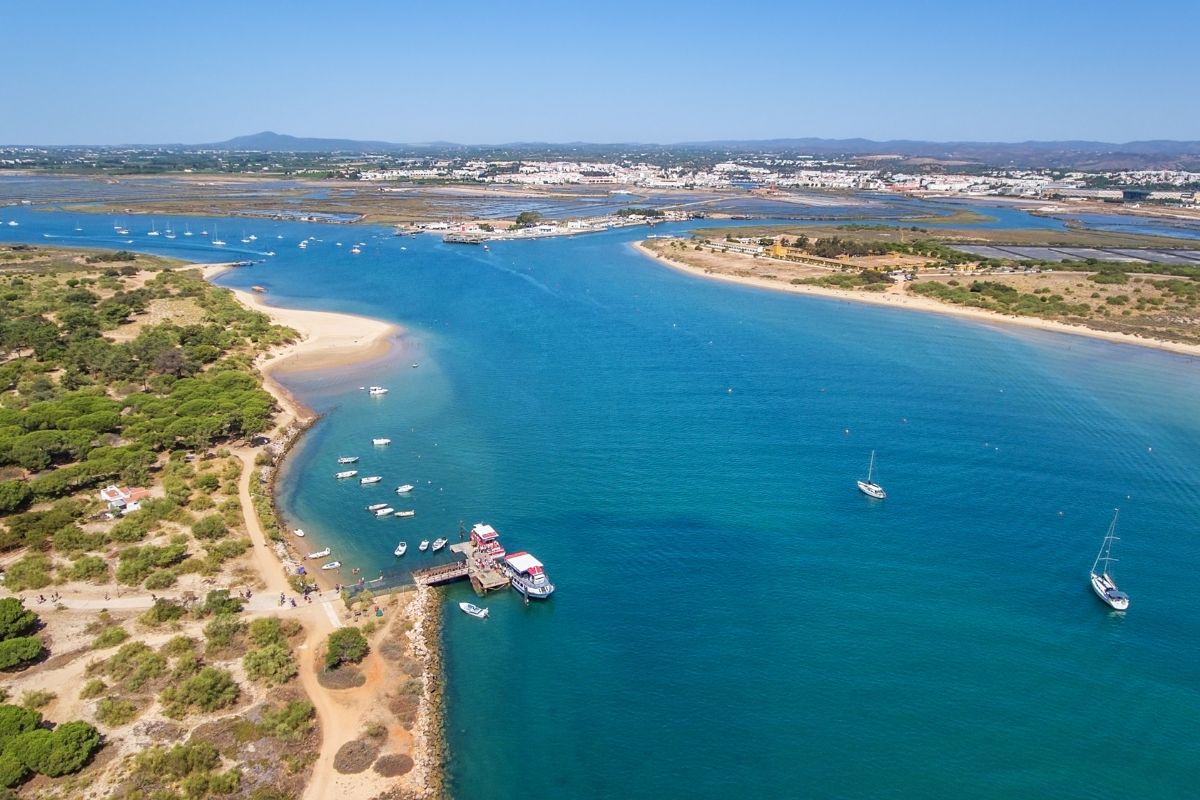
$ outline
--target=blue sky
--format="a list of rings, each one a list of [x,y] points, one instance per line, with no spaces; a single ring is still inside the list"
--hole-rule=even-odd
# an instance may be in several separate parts
[[[759,0],[573,3],[387,2],[60,2],[5,2],[0,70],[0,143],[206,143],[267,129],[297,135],[413,142],[443,140],[470,143],[522,141],[664,142],[816,136],[1015,141],[1029,139],[1200,139],[1200,58],[1193,42],[1200,28],[1200,1],[1058,2],[763,2]]]

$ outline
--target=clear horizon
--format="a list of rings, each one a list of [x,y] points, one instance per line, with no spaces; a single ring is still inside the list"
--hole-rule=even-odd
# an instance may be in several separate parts
[[[732,14],[723,4],[669,2],[646,8],[621,0],[596,10],[527,3],[520,13],[497,14],[494,7],[470,1],[445,10],[366,2],[339,18],[311,0],[289,4],[236,4],[219,0],[198,13],[191,7],[128,2],[124,11],[72,1],[9,8],[7,53],[21,75],[1,85],[0,143],[41,145],[201,144],[269,130],[297,136],[409,143],[443,141],[472,145],[521,142],[654,143],[802,138],[995,142],[1190,140],[1200,139],[1200,110],[1185,99],[1193,95],[1194,55],[1182,48],[1161,48],[1150,56],[1122,45],[1130,31],[1200,29],[1200,5],[1158,0],[1139,5],[1099,1],[1074,15],[1022,0],[998,10],[937,1],[915,12],[882,1],[799,9],[751,0]]]

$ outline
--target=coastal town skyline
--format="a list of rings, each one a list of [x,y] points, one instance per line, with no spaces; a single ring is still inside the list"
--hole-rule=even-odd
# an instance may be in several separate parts
[[[12,63],[38,66],[0,88],[4,106],[23,110],[0,121],[0,143],[43,145],[214,142],[257,129],[291,130],[309,135],[406,142],[671,142],[768,139],[782,136],[973,141],[1190,139],[1200,127],[1200,111],[1177,99],[1189,95],[1190,58],[1184,48],[1160,48],[1151,60],[1115,49],[1130,30],[1154,21],[1180,29],[1195,27],[1200,15],[1194,5],[1160,0],[1137,8],[1106,2],[1084,14],[1047,14],[1042,6],[1019,2],[1002,15],[938,3],[918,14],[882,2],[794,9],[753,1],[731,16],[708,4],[609,5],[602,14],[538,3],[516,14],[498,14],[467,2],[451,15],[440,9],[368,3],[333,28],[322,23],[326,10],[313,4],[245,6],[218,2],[199,15],[191,8],[128,6],[130,14],[74,3],[11,8],[9,30],[54,30],[57,43],[49,59],[41,37],[12,37],[7,48]],[[116,46],[136,38],[138,47]]]

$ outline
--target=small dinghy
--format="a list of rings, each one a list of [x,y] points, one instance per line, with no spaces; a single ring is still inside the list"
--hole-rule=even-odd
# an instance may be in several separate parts
[[[297,528],[293,532],[294,535],[298,537],[303,537],[305,536],[305,532],[301,529]]]
[[[390,444],[391,440],[390,438],[372,438],[372,444],[376,446],[385,446]]]
[[[429,540],[422,540],[419,545],[419,551],[426,551],[430,545]]]
[[[394,556],[398,557],[403,556],[406,552],[407,548],[407,544],[405,541],[401,541],[397,546],[394,551]]]
[[[395,516],[399,518],[409,518],[415,516],[415,510],[403,510],[395,512]]]
[[[335,474],[335,478],[340,479],[345,479],[353,477],[358,474],[358,470],[347,470]]]
[[[436,552],[440,550],[446,546],[448,540],[444,538],[437,538],[432,544],[432,552]]]
[[[389,506],[385,506],[385,507],[374,511],[374,514],[378,517],[384,517],[389,515],[393,513],[394,509]]]
[[[376,504],[371,504],[366,507],[366,510],[373,512],[383,508],[387,507],[388,503],[374,503]]]
[[[385,394],[389,391],[387,388],[379,386],[371,386],[368,390],[368,394],[374,396],[380,396]]]
[[[329,556],[332,551],[328,547],[321,550],[308,554],[307,559],[316,559],[323,558]]]
[[[465,613],[476,618],[482,619],[488,617],[490,611],[486,608],[480,607],[472,603],[466,602],[459,603],[459,608]]]
[[[332,570],[337,569],[341,567],[341,561],[331,561],[321,566],[321,570]]]
[[[337,463],[342,464],[348,464],[355,463],[359,460],[359,456],[344,456],[337,459]]]

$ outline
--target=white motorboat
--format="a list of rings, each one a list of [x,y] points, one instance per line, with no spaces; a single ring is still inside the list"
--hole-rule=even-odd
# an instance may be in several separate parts
[[[401,541],[397,546],[394,551],[394,556],[399,557],[403,556],[406,552],[407,548],[407,542]]]
[[[1093,590],[1100,599],[1115,610],[1124,611],[1129,607],[1129,599],[1128,595],[1119,590],[1110,574],[1110,566],[1113,559],[1111,555],[1112,542],[1119,539],[1115,535],[1115,529],[1120,509],[1116,509],[1101,548],[1091,570],[1090,579]],[[1103,568],[1097,571],[1102,561]]]
[[[489,610],[487,609],[468,602],[459,602],[459,608],[465,613],[471,616],[482,619],[487,618],[489,614]]]
[[[301,240],[298,245],[298,247],[302,249],[306,249],[308,246],[308,242],[305,240]]]
[[[359,456],[344,456],[337,459],[337,464],[350,464],[355,463],[359,460]]]
[[[368,394],[374,396],[380,396],[388,393],[389,390],[387,388],[379,386],[371,386],[368,390]]]
[[[410,510],[401,510],[395,512],[395,516],[399,518],[409,518],[415,516],[415,510],[408,509]]]
[[[444,538],[438,538],[433,541],[431,548],[431,552],[436,552],[444,548],[447,544],[448,540]]]
[[[258,239],[258,238],[255,234],[251,234],[247,237],[250,241],[254,241]]]
[[[368,485],[377,483],[382,480],[382,476],[368,476],[360,479],[360,485]]]
[[[338,472],[334,476],[338,479],[343,479],[350,478],[358,474],[358,470],[348,470],[344,471]]]
[[[374,503],[376,504],[371,504],[366,507],[366,510],[373,512],[383,508],[387,507],[388,503]]]
[[[395,510],[389,506],[384,506],[386,507],[374,511],[375,516],[380,517],[384,517],[392,514]]]
[[[329,556],[331,552],[330,548],[326,547],[324,549],[310,553],[307,557],[309,559],[316,559],[323,558]]]
[[[527,598],[540,599],[548,598],[555,588],[546,575],[543,564],[531,554],[522,551],[507,555],[498,562],[509,577],[513,587]]]
[[[356,255],[361,253],[361,249],[357,247],[353,247],[350,251],[351,253]]]
[[[428,549],[430,542],[427,540],[422,540],[419,545],[419,551],[425,551]]]
[[[872,481],[873,467],[875,456],[875,451],[871,450],[867,480],[857,480],[857,486],[861,492],[873,498],[880,499],[885,499],[887,495],[885,491],[879,484]]]
[[[414,486],[410,484],[403,484],[405,485],[398,486],[395,491],[399,494],[404,494],[409,493],[414,490]]]
[[[307,534],[301,529],[297,528],[293,532],[295,536],[299,537],[303,537]]]
[[[332,570],[337,569],[341,567],[341,561],[331,561],[321,566],[321,570]]]
[[[372,438],[372,444],[376,446],[388,446],[391,442],[390,438]]]
[[[419,365],[418,363],[414,363],[410,366],[415,369],[419,367]]]

